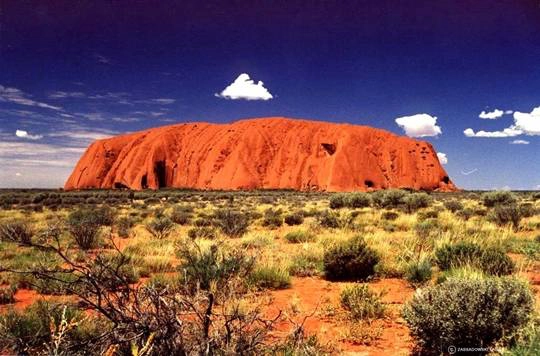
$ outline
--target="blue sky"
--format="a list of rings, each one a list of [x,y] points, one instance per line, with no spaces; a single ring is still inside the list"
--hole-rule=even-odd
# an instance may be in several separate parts
[[[94,139],[155,126],[192,121],[228,122],[245,117],[282,116],[369,125],[401,134],[422,135],[447,157],[446,169],[457,186],[467,189],[540,189],[540,108],[540,72],[540,1],[346,1],[334,2],[312,1],[158,1],[0,1],[0,187],[61,187],[85,147]],[[228,92],[222,92],[242,73],[248,74],[254,82]],[[403,117],[408,125],[400,127],[395,120]],[[256,90],[254,96],[244,95],[246,90]],[[255,88],[260,80],[265,91]],[[236,91],[239,97],[224,95]]]

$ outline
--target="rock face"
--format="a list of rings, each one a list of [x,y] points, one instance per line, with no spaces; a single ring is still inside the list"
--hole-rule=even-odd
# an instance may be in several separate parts
[[[456,188],[439,162],[435,151],[429,143],[395,135],[383,130],[362,126],[282,118],[262,118],[237,121],[231,124],[191,123],[172,125],[96,141],[86,151],[65,184],[65,189],[111,188],[156,189],[167,187],[226,190],[249,189],[284,189],[330,191],[361,191],[391,188],[405,188],[428,190],[452,191]]]

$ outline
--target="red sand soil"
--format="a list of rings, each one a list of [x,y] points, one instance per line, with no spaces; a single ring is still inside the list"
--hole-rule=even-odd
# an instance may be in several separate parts
[[[347,283],[331,283],[319,278],[292,278],[292,288],[273,292],[270,304],[266,312],[267,317],[271,318],[277,316],[280,310],[287,311],[284,320],[278,324],[275,337],[284,337],[293,330],[296,324],[300,324],[305,320],[303,325],[307,334],[315,334],[322,344],[327,344],[349,354],[372,355],[409,355],[414,345],[407,328],[400,316],[400,310],[403,304],[412,297],[414,290],[406,281],[399,279],[385,279],[369,283],[370,289],[377,292],[385,291],[382,301],[388,304],[388,314],[385,319],[372,322],[372,328],[383,329],[380,338],[367,345],[354,344],[346,339],[345,333],[347,329],[347,324],[335,315],[329,315],[324,311],[333,308],[339,313],[339,305],[340,293]],[[292,303],[298,306],[299,312],[294,314],[290,311]]]
[[[427,142],[399,136],[383,130],[363,126],[272,117],[241,120],[230,124],[190,123],[166,126],[96,141],[87,150],[65,184],[65,189],[106,188],[156,189],[166,187],[228,190],[245,189],[285,189],[331,191],[362,191],[389,188],[405,188],[447,191],[457,190],[439,161],[433,147]]]

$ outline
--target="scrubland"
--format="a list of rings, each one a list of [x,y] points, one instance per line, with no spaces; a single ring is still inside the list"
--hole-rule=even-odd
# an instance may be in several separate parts
[[[74,191],[0,190],[0,351],[5,353],[71,355],[81,354],[132,355],[231,355],[314,355],[351,353],[374,354],[445,354],[468,349],[480,353],[516,355],[540,354],[540,321],[537,302],[540,292],[540,192],[485,192],[429,193],[393,190],[364,193],[304,193],[287,191],[217,192],[170,190],[134,192],[126,191]]]

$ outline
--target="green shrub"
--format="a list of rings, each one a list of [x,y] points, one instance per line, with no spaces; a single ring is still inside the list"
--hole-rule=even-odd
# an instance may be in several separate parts
[[[428,238],[439,230],[440,225],[439,224],[439,220],[430,218],[419,222],[415,224],[414,229],[416,235],[422,239],[426,239]]]
[[[487,192],[482,195],[483,204],[487,207],[492,207],[496,206],[501,205],[515,204],[517,201],[517,197],[513,193],[506,191],[495,191],[493,192]]]
[[[524,216],[524,212],[521,207],[515,204],[510,204],[506,205],[497,205],[493,210],[489,216],[489,219],[494,222],[498,225],[503,226],[510,224],[512,224],[514,230],[516,231],[519,229],[520,221]]]
[[[259,289],[285,289],[290,287],[291,283],[289,272],[285,269],[279,267],[273,266],[257,266],[251,273],[248,278],[248,283],[253,286]]]
[[[448,352],[448,346],[461,347],[491,347],[496,343],[503,345],[508,342],[515,333],[529,321],[531,314],[534,309],[534,299],[527,286],[515,279],[506,279],[492,278],[483,280],[474,280],[452,279],[440,284],[419,290],[404,309],[403,316],[409,326],[412,335],[416,338],[423,349],[430,351]]]
[[[192,213],[190,211],[186,211],[185,207],[179,206],[175,206],[172,212],[170,217],[173,222],[180,225],[186,225],[190,223],[192,217]]]
[[[342,193],[338,193],[340,194],[333,194],[329,199],[329,207],[332,209],[338,209],[343,208],[347,206],[347,195]]]
[[[330,280],[364,280],[375,274],[375,268],[380,258],[374,250],[367,246],[363,238],[358,235],[346,241],[341,242],[327,249],[324,254],[324,264],[325,276]]]
[[[393,190],[380,190],[373,193],[372,196],[374,204],[381,208],[398,208],[404,203],[404,199],[407,194],[405,191],[401,190],[391,189]]]
[[[26,308],[24,311],[18,311],[11,309],[4,314],[0,316],[0,347],[2,350],[11,349],[17,353],[23,355],[32,354],[31,350],[35,348],[41,347],[52,342],[51,329],[58,330],[62,322],[70,325],[63,336],[63,341],[67,344],[81,342],[86,342],[98,336],[102,333],[106,331],[106,325],[102,323],[97,323],[95,319],[86,317],[85,314],[73,306],[39,301]]]
[[[466,208],[465,209],[456,211],[456,214],[458,217],[466,221],[470,219],[474,214],[474,212],[472,209]]]
[[[187,233],[189,238],[193,240],[198,238],[209,239],[215,239],[217,236],[216,230],[212,227],[206,226],[202,226],[200,227],[196,227],[189,229]]]
[[[270,208],[265,211],[263,220],[262,225],[271,229],[277,228],[283,225],[283,220],[282,213],[280,209],[275,210]]]
[[[284,219],[285,223],[290,226],[293,226],[302,224],[304,220],[304,215],[299,212],[294,212],[296,213],[287,214]]]
[[[133,218],[129,217],[122,217],[118,219],[116,223],[118,236],[122,238],[126,238],[129,237],[132,228],[135,224]]]
[[[369,288],[367,284],[362,283],[347,287],[341,292],[340,298],[341,306],[350,313],[351,318],[355,320],[367,320],[376,319],[384,317],[386,309],[385,305],[381,302],[381,294],[374,293]]]
[[[452,268],[457,268],[469,265],[478,269],[488,274],[501,276],[513,273],[515,266],[513,262],[507,254],[503,251],[492,247],[486,248],[476,244],[465,242],[461,242],[456,244],[443,246],[435,251],[436,263],[441,270],[448,270]]]
[[[412,193],[404,196],[402,200],[408,213],[411,213],[421,208],[425,208],[429,206],[432,202],[432,198],[426,193]]]
[[[453,213],[455,213],[460,210],[463,210],[463,205],[459,200],[453,199],[452,200],[448,200],[444,202],[444,204],[445,208]]]
[[[316,237],[312,232],[303,230],[296,230],[298,231],[293,231],[286,234],[285,237],[286,240],[291,243],[301,243],[310,242],[314,241]]]
[[[417,215],[417,219],[419,222],[424,221],[430,219],[437,219],[439,215],[439,212],[440,211],[432,209],[434,210],[428,210],[419,212]]]
[[[432,267],[431,262],[427,259],[422,259],[418,261],[409,262],[405,271],[405,276],[408,281],[415,284],[419,284],[424,283],[428,281],[432,278]]]
[[[320,226],[327,228],[346,228],[352,226],[354,219],[355,215],[352,213],[345,213],[341,214],[337,212],[329,210],[321,211],[317,216],[317,221]]]
[[[31,240],[34,233],[32,226],[28,223],[20,219],[14,219],[7,221],[0,223],[0,241],[8,241],[15,242],[21,244],[27,244],[31,243]]]
[[[394,211],[385,211],[384,213],[383,211],[382,218],[385,220],[391,221],[395,220],[399,217],[399,213]]]
[[[165,216],[157,216],[145,225],[146,230],[154,237],[158,239],[162,239],[168,237],[174,229],[174,223],[169,217]]]
[[[362,208],[371,206],[372,201],[371,197],[368,193],[356,192],[357,193],[352,193],[348,196],[346,201],[347,205],[348,206],[352,208]]]
[[[209,290],[213,284],[218,291],[222,290],[233,279],[237,278],[243,280],[252,272],[254,265],[254,259],[246,255],[242,250],[238,249],[228,248],[214,243],[207,247],[203,248],[195,243],[190,244],[182,244],[178,246],[177,251],[178,256],[182,261],[179,267],[184,283],[191,292],[196,292],[198,289]]]
[[[97,214],[94,214],[94,210],[80,209],[69,214],[66,222],[68,230],[77,244],[81,249],[86,250],[97,247],[98,243],[100,226],[101,228],[102,217]]]
[[[243,213],[226,209],[228,210],[218,210],[215,215],[216,223],[222,232],[224,234],[230,237],[240,237],[246,233],[249,226],[249,220],[247,216]]]

